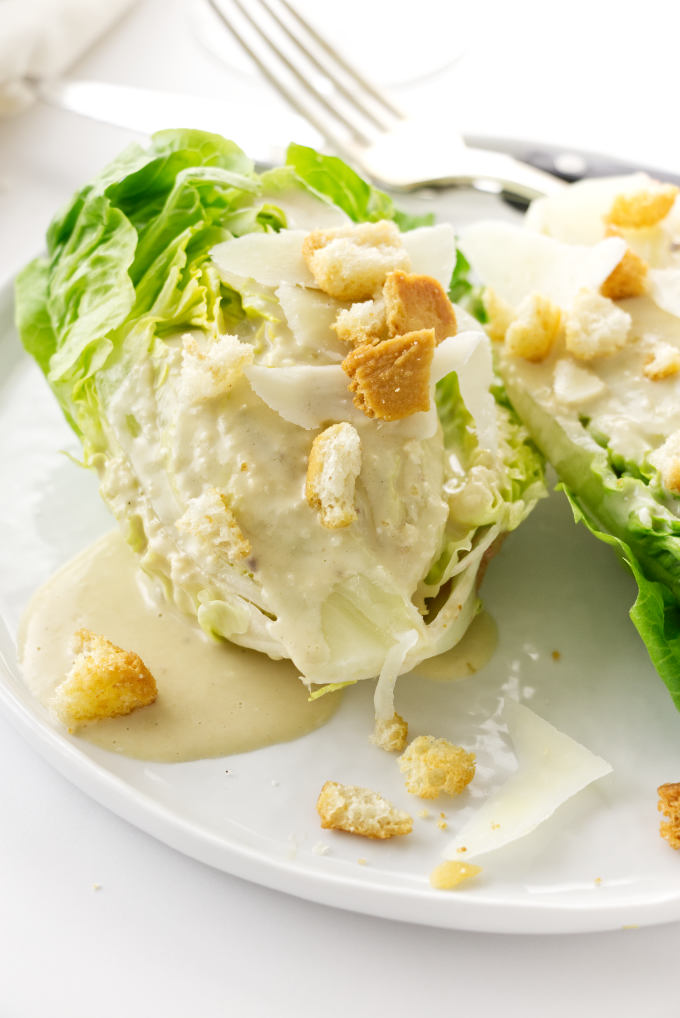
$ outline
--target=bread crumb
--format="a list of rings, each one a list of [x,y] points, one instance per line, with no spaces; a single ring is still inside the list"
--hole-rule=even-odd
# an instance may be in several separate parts
[[[351,352],[342,363],[343,369],[350,378],[349,390],[354,393],[354,403],[366,416],[387,421],[395,421],[430,408],[430,372],[435,344],[433,329],[426,329],[391,338],[376,345],[360,345]]]
[[[437,827],[441,830],[447,830],[448,828],[448,824],[445,820],[441,819],[437,822]]]
[[[598,877],[594,879],[594,884],[597,886],[601,886],[602,884],[602,878],[600,877]]]
[[[534,362],[540,362],[549,355],[559,335],[562,321],[562,314],[560,308],[544,297],[538,294],[530,294],[519,304],[516,316],[507,329],[505,336],[505,345],[510,354]]]
[[[613,354],[623,347],[628,341],[632,322],[631,317],[608,298],[588,288],[582,288],[575,297],[571,308],[565,316],[565,343],[567,351],[578,360],[589,360]]]
[[[667,820],[660,823],[660,833],[673,849],[680,849],[680,783],[667,783],[660,786],[657,791],[659,796],[658,809]]]
[[[673,185],[654,182],[652,186],[632,193],[620,194],[616,196],[608,213],[605,218],[605,222],[624,229],[632,228],[636,229],[654,226],[667,216],[673,206],[679,189]]]
[[[388,330],[391,337],[430,328],[434,330],[435,344],[439,344],[445,338],[455,335],[457,328],[455,310],[441,284],[431,276],[394,271],[388,274],[383,287],[383,296]]]
[[[330,426],[316,436],[312,444],[307,467],[305,493],[308,504],[319,513],[320,521],[325,528],[334,529],[346,527],[357,519],[357,511],[354,503],[355,483],[361,469],[361,444],[359,434],[349,422],[341,422]]]
[[[362,301],[374,296],[383,284],[388,273],[397,269],[407,270],[410,266],[409,255],[402,243],[401,235],[396,225],[390,221],[365,223],[326,230],[313,231],[306,236],[302,246],[303,257],[319,288],[339,300]]]
[[[451,890],[482,872],[482,868],[474,864],[465,863],[458,861],[445,861],[437,866],[431,873],[429,879],[432,887],[439,890]]]
[[[652,381],[659,381],[677,374],[680,369],[680,351],[670,343],[658,342],[654,346],[652,351],[645,360],[643,371],[645,377]]]
[[[367,864],[367,859],[364,857],[360,857],[356,860],[358,864],[364,866]]]
[[[98,891],[102,889],[102,885],[98,883],[94,883],[93,885],[93,889],[94,891]]]
[[[385,839],[410,833],[413,826],[413,820],[407,813],[397,808],[377,793],[360,786],[345,785],[332,781],[327,781],[322,788],[317,801],[317,810],[321,819],[321,828],[339,830],[373,839]]]
[[[341,309],[331,327],[341,341],[357,346],[365,343],[374,344],[388,338],[384,301],[379,299],[353,303],[348,309]]]
[[[629,248],[615,267],[600,287],[601,295],[615,301],[645,295],[647,288],[648,264]]]
[[[422,798],[431,799],[437,798],[442,792],[452,796],[459,795],[475,776],[475,756],[459,746],[455,746],[447,740],[429,735],[415,738],[399,760],[400,769],[406,776],[406,787],[409,792]]]
[[[122,649],[101,636],[86,629],[79,629],[74,636],[75,658],[71,669],[66,677],[57,687],[51,704],[60,720],[72,730],[85,723],[128,714],[155,701],[157,697],[157,688],[155,679],[137,654]]]
[[[649,461],[659,472],[662,483],[667,490],[680,495],[680,430],[671,434],[661,446],[649,455]]]
[[[507,331],[515,317],[515,310],[510,304],[500,297],[490,288],[485,288],[483,295],[483,304],[487,317],[487,321],[484,327],[490,339],[496,342],[504,342]]]
[[[425,808],[419,810],[417,815],[421,818],[425,819],[430,817],[430,815],[431,815],[429,810]]]
[[[406,744],[408,733],[408,723],[399,715],[395,712],[392,718],[388,720],[376,719],[374,730],[369,740],[382,749],[391,752],[402,752]]]
[[[222,556],[229,564],[234,564],[251,554],[252,548],[250,540],[243,534],[236,517],[230,505],[228,495],[213,488],[208,488],[200,495],[190,500],[185,511],[175,524],[178,530],[196,538],[206,547]]]
[[[322,842],[316,842],[312,848],[312,852],[316,855],[323,856],[329,854],[330,850],[329,846]]]
[[[208,343],[201,344],[191,333],[182,336],[182,364],[179,388],[179,395],[188,403],[197,403],[218,397],[230,391],[243,375],[244,370],[254,359],[254,348],[251,344],[242,342],[234,335],[224,335]]]
[[[562,659],[561,658],[561,652],[558,650],[553,650],[551,654],[552,660],[556,662],[557,662]]]

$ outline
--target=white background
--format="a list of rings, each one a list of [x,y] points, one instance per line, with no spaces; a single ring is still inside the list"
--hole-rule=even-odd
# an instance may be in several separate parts
[[[107,1018],[120,1015],[186,1018],[368,1014],[378,1009],[397,1016],[433,1010],[488,1015],[660,1015],[674,1012],[680,928],[676,925],[585,936],[515,937],[447,932],[335,911],[242,882],[187,859],[109,814],[59,777],[0,718],[0,1018]],[[601,150],[680,170],[680,148],[675,127],[678,19],[674,3],[648,3],[628,20],[618,4],[578,3],[560,6],[525,2],[512,4],[486,3],[440,22],[435,3],[419,3],[418,33],[402,27],[392,5],[342,3],[342,15],[328,11],[325,22],[354,56],[406,98],[438,103],[444,124],[483,133],[536,137]],[[193,3],[146,0],[76,66],[74,74],[222,97],[225,105],[248,102],[265,133],[281,120],[280,106],[254,79],[226,40],[221,62]],[[0,127],[0,276],[11,273],[39,248],[50,215],[69,193],[133,137],[130,133],[36,106]],[[428,67],[443,65],[453,51],[462,55],[451,71],[414,83]]]

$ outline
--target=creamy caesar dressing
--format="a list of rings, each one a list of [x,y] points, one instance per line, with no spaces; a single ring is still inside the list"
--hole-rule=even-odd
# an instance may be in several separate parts
[[[234,754],[297,738],[323,725],[339,706],[338,692],[311,702],[294,666],[204,635],[193,621],[166,604],[155,604],[139,584],[137,559],[116,531],[93,544],[49,579],[34,596],[23,619],[20,635],[20,653],[25,681],[38,700],[47,708],[55,688],[70,669],[73,657],[71,643],[74,632],[83,626],[104,636],[122,648],[138,652],[156,679],[160,693],[156,702],[129,715],[89,724],[78,729],[78,736],[106,749],[140,759],[172,762]]]
[[[481,670],[490,660],[496,649],[498,641],[498,631],[496,622],[490,614],[482,610],[475,618],[460,641],[447,652],[421,662],[411,674],[438,682],[452,681],[469,676]]]

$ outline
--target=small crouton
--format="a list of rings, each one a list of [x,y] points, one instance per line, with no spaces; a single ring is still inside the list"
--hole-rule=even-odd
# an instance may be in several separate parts
[[[671,344],[664,342],[660,342],[654,345],[653,352],[646,358],[643,370],[645,377],[652,381],[659,381],[677,374],[680,369],[680,350]]]
[[[183,335],[182,364],[180,380],[180,394],[187,402],[197,403],[218,397],[230,391],[243,375],[244,368],[252,362],[254,357],[254,348],[251,344],[240,342],[236,336],[224,335],[217,340],[201,344],[190,334]]]
[[[362,345],[354,349],[343,361],[342,367],[350,379],[349,390],[355,394],[354,403],[366,416],[387,421],[396,421],[417,412],[430,410],[430,371],[435,346],[434,329],[426,329],[388,339],[374,346]]]
[[[191,500],[183,515],[176,521],[175,526],[181,531],[195,537],[223,556],[229,563],[234,564],[251,554],[252,548],[250,540],[244,535],[230,506],[227,495],[214,488],[209,488],[200,495]]]
[[[451,890],[482,872],[482,868],[474,864],[457,861],[445,861],[437,866],[430,874],[430,883],[433,888],[441,890]]]
[[[646,292],[648,267],[647,263],[629,248],[615,267],[600,287],[600,292],[603,296],[615,301],[644,295]]]
[[[658,470],[662,484],[669,491],[680,496],[680,431],[674,431],[659,448],[649,455],[649,463]]]
[[[660,786],[657,791],[659,796],[658,809],[667,820],[660,823],[660,835],[675,849],[680,849],[680,783],[667,783]]]
[[[52,706],[60,720],[72,730],[85,723],[128,714],[155,701],[157,697],[156,681],[137,654],[122,649],[101,636],[86,629],[80,629],[75,633],[74,642],[75,659],[67,677],[57,687],[52,702]]]
[[[318,288],[339,300],[362,301],[374,296],[382,286],[388,273],[397,269],[407,270],[410,266],[410,258],[402,243],[401,235],[396,225],[388,220],[375,223],[365,223],[309,233],[303,243],[301,252]]]
[[[459,746],[454,745],[445,739],[432,736],[418,736],[408,747],[399,760],[400,769],[406,776],[406,787],[409,792],[422,798],[431,799],[437,798],[442,792],[452,796],[458,796],[472,780],[475,773],[475,756]]]
[[[530,294],[519,304],[516,316],[507,329],[505,336],[505,347],[511,355],[523,358],[532,362],[540,362],[549,355],[560,333],[562,314],[560,308],[539,294]]]
[[[619,228],[628,229],[648,228],[654,226],[666,217],[672,208],[679,190],[675,185],[656,183],[647,188],[631,193],[617,195],[605,219],[607,223]]]
[[[582,288],[577,294],[570,309],[565,316],[565,345],[568,352],[575,358],[588,361],[613,354],[625,346],[628,340],[632,322],[631,317],[611,300],[588,288]]]
[[[491,340],[497,342],[504,342],[507,331],[515,317],[515,309],[506,301],[497,295],[492,289],[487,287],[483,293],[483,303],[487,318],[484,328]]]
[[[402,752],[406,744],[408,733],[408,723],[399,715],[395,712],[392,718],[388,720],[376,719],[371,741],[380,748],[389,752]]]
[[[360,786],[345,785],[332,781],[327,781],[322,788],[317,801],[317,810],[321,819],[321,828],[339,830],[373,839],[381,840],[410,833],[413,826],[413,819],[405,812],[398,809],[377,793]]]
[[[355,483],[361,468],[361,447],[359,435],[354,427],[345,421],[330,426],[316,436],[312,444],[307,468],[305,493],[308,504],[318,511],[321,524],[330,529],[344,528],[358,518],[354,503]]]
[[[340,340],[356,346],[366,343],[372,344],[377,343],[387,338],[387,327],[384,302],[381,298],[352,304],[350,308],[341,310],[338,314],[335,321],[331,326]]]
[[[457,327],[455,311],[447,295],[439,281],[427,275],[409,274],[402,271],[395,271],[388,274],[383,287],[387,326],[391,337],[424,329],[434,329],[436,345],[447,337],[455,335]]]

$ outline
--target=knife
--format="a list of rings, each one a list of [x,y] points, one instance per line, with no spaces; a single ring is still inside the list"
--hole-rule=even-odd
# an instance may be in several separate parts
[[[259,165],[270,166],[284,161],[287,145],[292,141],[323,149],[324,139],[308,122],[294,113],[277,109],[274,119],[275,136],[264,138],[259,121],[252,109],[205,97],[89,80],[47,79],[29,79],[36,99],[51,106],[146,135],[162,129],[183,126],[220,133],[235,140]],[[471,146],[504,153],[536,168],[569,182],[591,177],[623,175],[642,170],[651,176],[680,186],[680,176],[667,172],[588,151],[501,137],[466,135],[463,140]]]

